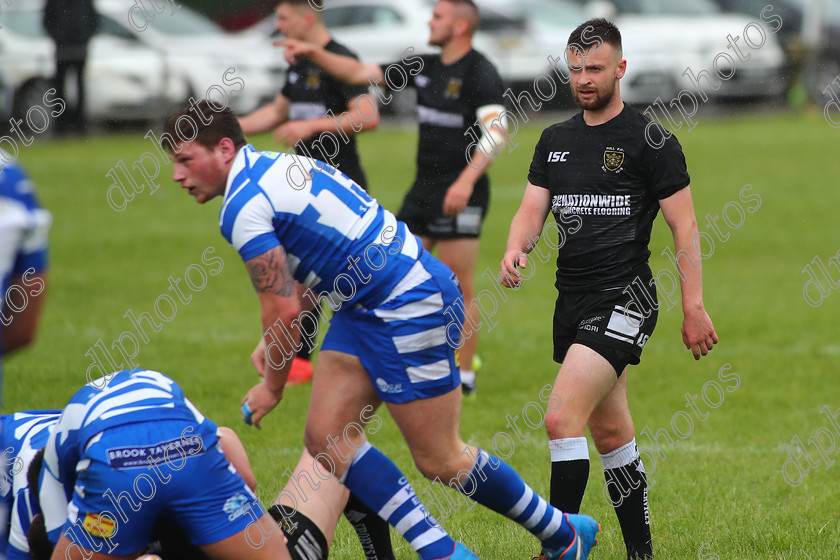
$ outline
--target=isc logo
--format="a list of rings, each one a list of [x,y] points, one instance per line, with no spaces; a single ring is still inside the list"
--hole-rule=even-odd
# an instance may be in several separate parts
[[[550,152],[548,159],[548,162],[567,162],[566,158],[571,152]]]

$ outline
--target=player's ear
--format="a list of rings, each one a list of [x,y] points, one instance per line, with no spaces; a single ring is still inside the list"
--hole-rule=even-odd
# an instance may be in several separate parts
[[[618,64],[616,73],[616,77],[617,79],[621,79],[625,75],[626,71],[627,62],[626,59],[621,59]]]
[[[232,139],[227,137],[223,137],[219,142],[216,148],[222,156],[224,162],[227,163],[235,158],[238,151]]]

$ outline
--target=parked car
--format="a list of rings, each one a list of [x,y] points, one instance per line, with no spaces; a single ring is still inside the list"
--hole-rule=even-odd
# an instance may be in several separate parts
[[[198,98],[209,95],[217,101],[226,100],[235,111],[247,113],[272,98],[280,86],[282,69],[285,65],[282,54],[261,42],[227,33],[210,20],[182,6],[173,13],[151,14],[146,23],[141,16],[129,19],[130,4],[121,0],[95,0],[99,21],[99,31],[91,40],[85,73],[87,115],[94,120],[159,120],[181,106],[191,96]],[[0,12],[0,62],[4,80],[13,93],[4,97],[6,106],[1,112],[23,115],[34,104],[40,104],[54,74],[54,44],[42,27],[42,0],[17,0]],[[148,25],[140,29],[138,21]]]
[[[825,101],[823,91],[840,73],[840,0],[825,0],[821,25],[821,37],[816,42],[815,60],[807,60],[805,48],[808,37],[803,37],[803,26],[805,15],[806,0],[774,0],[771,4],[773,13],[778,15],[782,21],[782,26],[778,33],[786,53],[788,72],[794,79],[801,71],[805,86],[816,102],[821,103]],[[756,18],[768,5],[767,0],[715,0],[727,13],[740,13]]]
[[[169,75],[165,58],[161,53],[138,42],[133,36],[120,33],[119,26],[113,27],[107,19],[100,21],[100,31],[91,39],[85,74],[86,86],[86,113],[93,120],[127,120],[160,118],[157,114],[161,106],[170,107],[185,100],[188,92],[187,83],[182,77]],[[43,29],[41,22],[41,4],[22,0],[4,8],[0,16],[0,63],[7,93],[1,97],[3,115],[23,117],[31,106],[44,105],[44,94],[51,88],[54,71],[54,45]]]
[[[541,45],[541,59],[546,65],[550,54],[560,70],[568,80],[568,69],[564,54],[568,37],[576,27],[593,16],[593,12],[570,0],[519,0],[513,3],[506,0],[478,0],[481,7],[488,6],[511,13],[526,20],[528,24],[528,31]],[[623,44],[625,53],[632,61],[621,83],[622,98],[632,104],[648,103],[662,96],[672,97],[677,91],[676,86],[680,70],[665,47],[664,42],[655,34],[624,33]],[[571,96],[567,87],[557,94],[566,102],[571,103]]]
[[[173,14],[165,9],[161,14],[150,13],[144,20],[128,20],[130,5],[124,0],[96,0],[96,7],[102,16],[110,19],[138,41],[164,55],[169,69],[187,78],[190,96],[204,97],[214,91],[213,98],[219,101],[219,90],[210,88],[220,88],[230,95],[229,104],[235,111],[242,113],[251,111],[274,97],[280,86],[282,70],[286,66],[281,54],[269,44],[246,35],[228,33],[211,20],[182,4]],[[224,77],[231,67],[236,71]],[[140,23],[147,24],[142,29]]]
[[[628,78],[632,78],[633,66],[642,66],[634,59],[639,43],[644,42],[658,51],[646,54],[658,58],[662,65],[663,74],[673,77],[673,96],[681,89],[698,91],[697,84],[689,77],[705,71],[719,79],[720,87],[715,91],[704,82],[701,87],[709,98],[744,98],[777,97],[786,90],[786,82],[782,72],[784,65],[784,54],[775,33],[756,17],[749,17],[738,14],[725,14],[710,0],[599,0],[588,5],[590,10],[613,19],[620,29],[625,43],[625,54],[628,61]],[[745,29],[756,21],[764,33],[749,28],[752,45],[746,45],[744,39]],[[728,35],[741,37],[737,52],[728,42]],[[580,5],[587,6],[587,0],[576,0]],[[655,43],[647,43],[644,38],[653,39]],[[667,102],[671,97],[661,96]]]

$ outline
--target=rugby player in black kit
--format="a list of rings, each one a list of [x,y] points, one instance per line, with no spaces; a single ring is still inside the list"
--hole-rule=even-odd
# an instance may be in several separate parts
[[[506,252],[501,265],[501,282],[509,288],[521,285],[520,269],[528,267],[528,253],[535,248],[549,211],[554,214],[560,233],[556,280],[558,292],[553,326],[554,360],[562,364],[552,389],[563,404],[545,416],[552,464],[550,503],[569,513],[579,511],[589,473],[589,456],[585,430],[587,425],[600,455],[607,486],[622,529],[628,558],[653,558],[647,500],[647,481],[636,443],[627,398],[627,365],[639,363],[642,350],[652,333],[657,319],[656,287],[648,264],[650,235],[654,219],[660,209],[673,234],[676,253],[689,262],[681,271],[681,292],[684,317],[682,328],[683,342],[696,359],[706,355],[719,340],[703,303],[699,250],[693,247],[698,233],[684,156],[677,140],[620,99],[619,82],[626,70],[619,30],[605,19],[592,19],[572,32],[567,47],[573,97],[582,111],[570,119],[545,129],[536,147],[522,203],[511,224]],[[656,147],[645,140],[651,136],[665,140]]]
[[[409,47],[399,62],[384,65],[363,64],[352,58],[335,54],[310,42],[287,40],[278,43],[286,47],[286,56],[291,64],[305,57],[342,81],[356,85],[383,84],[398,91],[410,86],[417,90],[417,110],[420,128],[416,178],[397,215],[422,241],[427,251],[437,247],[439,259],[455,272],[462,287],[467,316],[460,356],[462,385],[467,393],[474,389],[473,357],[476,349],[480,317],[475,306],[470,305],[474,297],[474,271],[478,255],[479,237],[490,199],[489,184],[485,171],[505,139],[503,112],[504,85],[499,73],[490,61],[472,48],[472,37],[479,23],[479,12],[472,0],[440,0],[434,7],[429,25],[430,31],[429,44],[441,47],[440,55],[415,55]]]

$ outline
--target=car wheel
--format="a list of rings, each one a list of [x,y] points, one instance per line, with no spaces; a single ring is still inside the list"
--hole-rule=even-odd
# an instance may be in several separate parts
[[[27,113],[31,107],[38,105],[44,106],[43,98],[46,91],[52,87],[52,81],[42,78],[38,78],[28,82],[21,87],[14,93],[13,108],[12,113],[15,118],[25,120]]]

